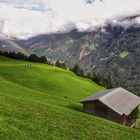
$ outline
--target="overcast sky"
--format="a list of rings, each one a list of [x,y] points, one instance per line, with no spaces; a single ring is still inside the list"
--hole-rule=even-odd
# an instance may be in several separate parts
[[[63,32],[67,32],[75,28],[76,28],[80,31],[95,30],[97,27],[102,26],[109,22],[114,25],[118,24],[124,27],[127,27],[136,24],[140,24],[140,18],[138,17],[130,21],[129,19],[123,20],[123,18],[131,15],[140,14],[140,0],[0,0],[0,19],[1,33],[11,36],[23,38],[34,36],[39,34],[48,33]]]

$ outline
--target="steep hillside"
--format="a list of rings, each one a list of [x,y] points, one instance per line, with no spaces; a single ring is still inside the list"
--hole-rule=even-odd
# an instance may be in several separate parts
[[[117,140],[121,139],[126,140],[135,140],[139,139],[140,135],[139,130],[127,128],[127,127],[108,121],[85,114],[81,112],[82,105],[78,102],[86,96],[96,92],[104,89],[91,81],[87,79],[77,77],[76,75],[68,71],[42,64],[32,63],[32,67],[28,67],[29,62],[19,61],[14,60],[4,57],[0,57],[0,136],[1,140],[44,140],[48,139],[59,140],[57,139],[66,140],[83,140],[88,140],[92,139],[97,140],[109,139],[110,140]]]
[[[97,80],[100,84],[105,85],[108,87],[114,87],[121,86],[128,89],[136,94],[140,94],[140,83],[139,79],[140,75],[139,71],[140,69],[140,60],[139,62],[140,54],[139,56],[140,50],[140,27],[131,27],[126,30],[121,27],[117,26],[113,27],[109,25],[105,28],[94,32],[88,33],[78,33],[75,31],[65,34],[44,35],[40,36],[24,41],[19,41],[19,44],[21,44],[30,50],[40,55],[46,55],[49,59],[53,61],[58,60],[64,61],[69,67],[73,67],[74,64],[77,63],[84,69],[86,73],[90,73],[94,80]]]

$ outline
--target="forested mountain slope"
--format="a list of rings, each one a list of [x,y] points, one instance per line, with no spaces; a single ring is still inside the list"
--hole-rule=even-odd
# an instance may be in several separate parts
[[[75,30],[69,33],[61,34],[42,35],[32,38],[28,40],[16,41],[20,44],[31,51],[36,53],[39,55],[46,55],[46,57],[53,61],[57,60],[64,61],[68,67],[73,67],[75,63],[78,63],[86,73],[90,73],[91,77],[99,83],[107,86],[108,87],[116,87],[121,86],[137,94],[140,94],[140,71],[139,73],[140,67],[140,27],[131,27],[127,29],[123,29],[122,27],[116,26],[113,27],[109,25],[105,28],[102,28],[97,31],[88,33],[80,33]]]

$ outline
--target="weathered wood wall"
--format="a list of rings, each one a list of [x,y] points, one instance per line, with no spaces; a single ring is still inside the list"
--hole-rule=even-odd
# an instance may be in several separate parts
[[[122,123],[122,116],[118,114],[109,108],[99,101],[94,101],[92,102],[85,102],[83,105],[83,111],[86,113],[100,117],[110,120],[115,122]]]
[[[85,102],[83,105],[83,111],[86,113],[100,117],[116,122],[123,124],[124,124],[124,120],[123,116],[120,115],[115,112],[109,108],[99,101],[94,101],[92,102]],[[128,116],[126,116],[127,121],[126,125],[130,126],[136,122],[136,112],[137,108]]]

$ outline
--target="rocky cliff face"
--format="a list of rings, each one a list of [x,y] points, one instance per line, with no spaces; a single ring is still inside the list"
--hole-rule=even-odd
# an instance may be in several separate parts
[[[93,76],[96,81],[97,79],[100,84],[106,84],[110,87],[116,87],[121,86],[137,94],[140,94],[140,27],[131,27],[125,31],[122,27],[113,27],[109,25],[109,26],[104,29],[99,29],[98,31],[89,33],[79,33],[75,30],[69,33],[65,34],[42,35],[25,41],[17,41],[22,45],[29,49],[29,50],[38,54],[39,55],[46,55],[49,59],[53,61],[58,60],[65,61],[68,67],[73,67],[74,64],[77,63],[83,68],[86,73],[90,73],[92,78]]]

